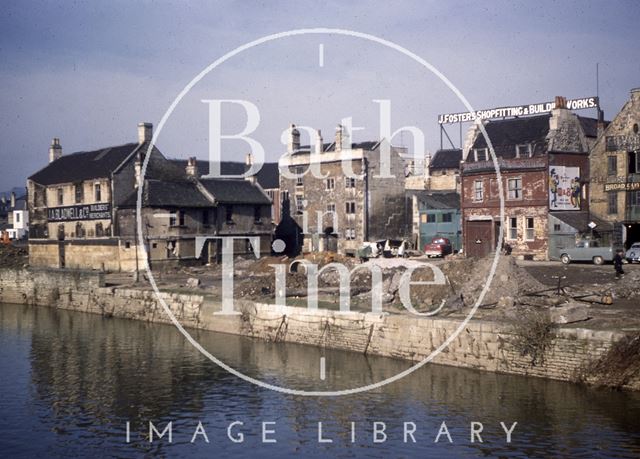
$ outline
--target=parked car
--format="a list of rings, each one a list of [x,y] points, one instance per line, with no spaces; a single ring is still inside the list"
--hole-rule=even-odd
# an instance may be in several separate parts
[[[444,256],[452,253],[452,246],[450,240],[446,238],[440,237],[433,237],[431,242],[425,245],[424,250],[425,255],[432,257],[444,257]]]
[[[585,240],[577,242],[575,247],[567,248],[562,249],[560,259],[563,264],[568,264],[574,261],[591,261],[598,266],[605,262],[612,262],[617,249],[610,246],[601,247],[597,241],[593,240]]]
[[[637,242],[632,244],[630,248],[626,251],[625,257],[627,261],[631,263],[636,262],[640,262],[640,242]]]

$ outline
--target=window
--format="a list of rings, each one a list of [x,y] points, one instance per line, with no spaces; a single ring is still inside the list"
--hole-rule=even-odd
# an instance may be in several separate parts
[[[345,188],[355,188],[356,186],[356,181],[354,177],[345,177]]]
[[[640,154],[637,152],[630,151],[632,152],[628,152],[628,173],[633,174],[638,173],[640,170]]]
[[[178,214],[179,226],[185,226],[185,212],[183,211],[178,211]]]
[[[628,194],[629,200],[629,206],[632,207],[639,207],[640,205],[640,191],[634,191],[636,192],[631,192]]]
[[[517,239],[518,231],[517,217],[509,217],[508,221],[509,225],[509,227],[508,238],[513,240]]]
[[[282,196],[282,201],[288,201],[289,199],[289,192],[288,190],[284,190],[281,192]]]
[[[526,144],[516,145],[516,158],[526,158],[531,157],[532,150],[531,145],[531,144],[530,143]]]
[[[226,205],[224,206],[225,212],[225,220],[227,224],[233,224],[233,210],[234,210],[232,205]]]
[[[612,155],[613,156],[608,156],[607,161],[607,175],[610,176],[616,176],[617,174],[617,157]]]
[[[175,212],[171,212],[169,215],[169,226],[172,227],[177,226],[177,216]]]
[[[345,210],[347,214],[355,214],[356,212],[356,203],[352,201],[348,202],[346,202],[346,210]]]
[[[557,223],[555,223],[554,226],[554,230],[555,232],[559,232],[561,229],[561,225]]]
[[[102,223],[96,223],[95,228],[95,233],[96,237],[100,237],[104,236],[104,231]]]
[[[513,178],[508,180],[508,199],[522,199],[522,178]]]
[[[260,224],[262,219],[261,208],[260,206],[254,206],[254,221],[256,224]]]
[[[488,149],[486,148],[480,148],[478,149],[474,149],[475,161],[486,161],[488,157]]]
[[[57,197],[58,205],[61,206],[62,206],[64,201],[63,197],[64,193],[63,192],[63,188],[58,188],[57,191]]]
[[[535,238],[534,222],[534,218],[532,217],[526,217],[525,222],[526,223],[525,228],[525,239],[528,241],[533,241]]]
[[[75,230],[76,235],[75,233],[76,238],[81,238],[85,236],[84,231],[83,225],[82,224],[78,222],[76,225]]]
[[[101,192],[101,186],[99,183],[95,183],[97,184],[94,184],[94,198],[95,202],[100,202],[102,201]]]
[[[202,223],[204,226],[208,226],[210,224],[209,215],[209,210],[207,209],[203,209],[202,214]]]
[[[618,200],[618,193],[616,192],[610,192],[608,195],[608,213],[609,215],[613,214],[617,214]]]
[[[83,202],[83,187],[82,183],[78,183],[80,184],[75,184],[75,203],[78,204]]]
[[[435,223],[436,221],[436,215],[434,214],[427,214],[426,217],[426,222],[429,223]]]
[[[483,181],[481,180],[475,180],[474,183],[474,196],[473,200],[477,202],[481,202],[483,199]]]
[[[335,204],[328,204],[326,207],[327,212],[335,212],[336,210]]]
[[[345,239],[350,240],[354,240],[356,237],[355,229],[353,228],[347,228],[345,232]]]
[[[131,245],[130,241],[126,241],[125,243],[125,247],[126,249],[130,249]]]
[[[333,190],[335,187],[335,179],[333,178],[327,178],[326,181],[326,189],[329,190]]]
[[[304,209],[304,199],[303,195],[300,194],[296,194],[296,209],[297,213],[302,213]]]
[[[304,170],[305,169],[301,166],[297,166],[295,167],[296,181],[296,186],[303,186]]]
[[[15,212],[15,221],[16,223],[20,223],[20,214],[19,212]]]
[[[452,222],[452,213],[443,213],[442,216],[442,222],[448,223]]]

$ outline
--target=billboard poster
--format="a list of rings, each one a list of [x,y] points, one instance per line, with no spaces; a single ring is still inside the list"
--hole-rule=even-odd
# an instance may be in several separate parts
[[[580,171],[580,167],[555,166],[550,164],[549,169],[549,206],[550,210],[580,210],[582,194],[581,194]]]

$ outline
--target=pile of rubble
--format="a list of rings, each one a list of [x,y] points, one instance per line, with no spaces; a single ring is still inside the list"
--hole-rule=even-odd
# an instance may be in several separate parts
[[[23,268],[28,266],[28,252],[26,249],[8,244],[0,244],[0,268]]]

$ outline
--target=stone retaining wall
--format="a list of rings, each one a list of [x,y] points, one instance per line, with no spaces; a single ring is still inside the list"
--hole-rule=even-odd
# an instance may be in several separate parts
[[[248,336],[267,340],[306,344],[403,359],[417,362],[426,358],[452,335],[460,325],[459,321],[434,318],[419,318],[411,315],[329,311],[237,301],[235,306],[241,313],[231,316],[215,315],[221,306],[199,294],[162,293],[162,297],[179,322],[186,327]],[[579,377],[587,364],[601,357],[623,334],[615,332],[573,328],[561,328],[557,330],[542,364],[532,365],[531,357],[520,355],[513,345],[514,336],[507,325],[491,322],[471,320],[448,346],[432,360],[436,363],[481,370],[573,381]],[[128,288],[105,287],[102,273],[65,270],[20,270],[0,269],[0,302],[49,306],[116,317],[163,323],[171,323],[152,291]],[[628,384],[628,388],[640,390],[640,377]]]

